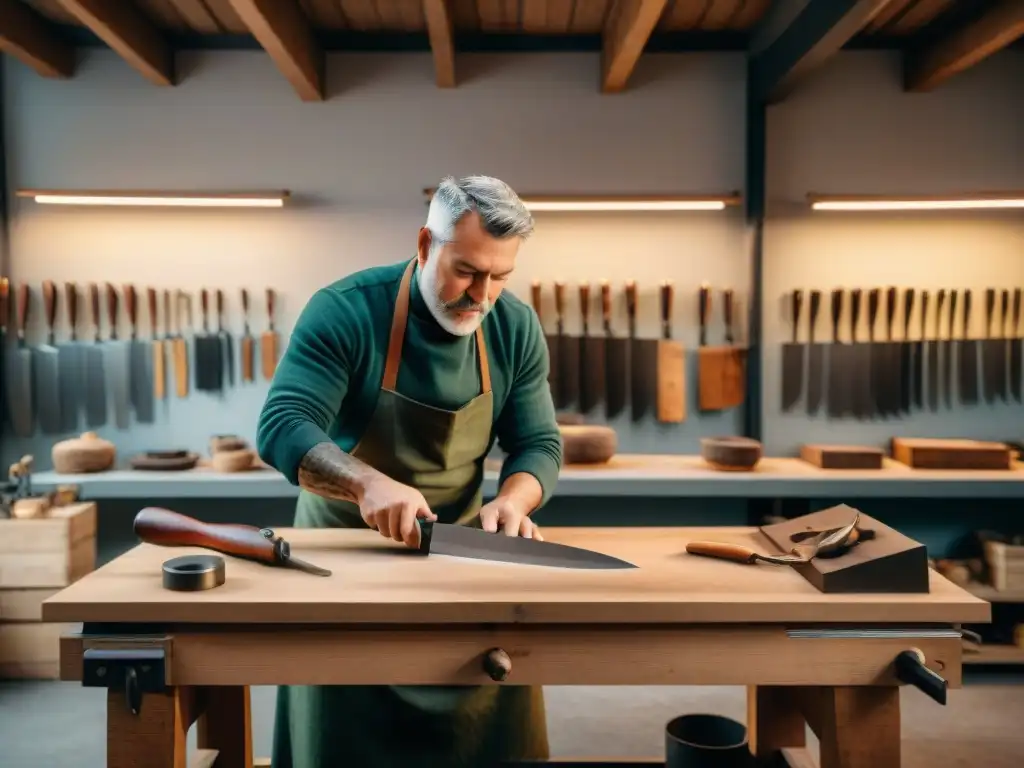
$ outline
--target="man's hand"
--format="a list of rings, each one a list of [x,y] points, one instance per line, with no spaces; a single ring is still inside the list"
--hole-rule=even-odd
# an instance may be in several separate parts
[[[378,530],[383,536],[405,544],[412,548],[418,547],[420,534],[418,530],[417,519],[436,521],[436,515],[432,513],[423,495],[417,490],[381,474],[366,485],[359,502],[360,511],[362,518],[370,528]]]
[[[500,531],[509,536],[518,536],[544,541],[539,529],[530,518],[522,505],[511,498],[505,497],[498,497],[481,507],[479,514],[483,530],[492,533]]]

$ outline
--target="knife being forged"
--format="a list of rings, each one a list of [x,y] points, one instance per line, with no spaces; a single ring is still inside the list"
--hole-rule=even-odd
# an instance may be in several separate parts
[[[436,554],[475,559],[561,568],[601,570],[637,568],[634,564],[600,553],[572,546],[515,536],[509,536],[501,532],[493,533],[466,526],[422,521],[419,522],[420,538],[419,551],[427,555]]]
[[[133,524],[134,532],[143,541],[154,545],[170,547],[198,547],[272,566],[292,568],[319,576],[331,576],[331,571],[292,556],[289,543],[276,535],[271,529],[239,524],[211,524],[165,509],[154,507],[148,507],[138,511]]]

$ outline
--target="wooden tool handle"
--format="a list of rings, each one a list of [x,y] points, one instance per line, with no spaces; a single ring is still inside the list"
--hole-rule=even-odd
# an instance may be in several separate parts
[[[1016,336],[1018,332],[1021,311],[1022,289],[1020,288],[1015,288],[1013,294],[1013,307],[1012,311],[1013,317],[1012,321],[1013,329],[1013,335]],[[6,319],[6,311],[4,311],[4,319]]]
[[[870,341],[874,341],[875,327],[879,308],[881,291],[877,288],[869,290],[868,297],[868,336]]]
[[[954,289],[949,292],[949,299],[948,334],[950,339],[953,339],[957,304],[958,291]],[[969,306],[970,302],[970,299],[966,299],[965,306]]]
[[[275,294],[273,288],[267,288],[266,291],[267,309],[268,317],[268,327],[271,331],[274,329],[275,317]]]
[[[171,292],[169,289],[165,289],[163,296],[164,300],[164,323],[165,337],[169,336],[172,332],[172,322],[175,320],[171,310]]]
[[[245,525],[211,524],[165,509],[154,507],[143,508],[136,516],[133,525],[134,533],[145,543],[169,547],[200,547],[226,554],[273,564],[278,561],[278,553],[274,539],[266,536],[258,527]]]
[[[612,305],[611,286],[609,281],[606,279],[601,281],[601,304],[602,318],[606,326],[610,323],[612,311]]]
[[[947,291],[944,289],[937,290],[936,305],[935,330],[935,338],[938,339],[941,337],[941,318],[944,308]]]
[[[55,284],[52,280],[45,280],[42,284],[42,293],[44,309],[44,322],[47,329],[51,332],[55,323],[57,306],[57,292]]]
[[[834,289],[831,294],[831,313],[833,336],[833,342],[838,342],[839,338],[839,331],[843,309],[843,303],[844,293],[842,289]]]
[[[851,303],[851,316],[850,320],[851,326],[851,342],[857,342],[857,333],[860,317],[862,294],[862,289],[854,289],[850,291]]]
[[[565,283],[562,281],[556,281],[554,285],[555,300],[556,314],[560,320],[564,317],[565,298]]]
[[[109,281],[106,286],[107,309],[111,332],[109,337],[112,339],[116,338],[117,332],[116,332],[118,313],[119,301],[116,289]]]
[[[915,297],[915,292],[913,288],[907,288],[904,292],[903,304],[904,316],[903,335],[905,339],[910,337],[910,327]]]
[[[754,563],[757,559],[757,553],[753,550],[739,545],[715,542],[687,542],[686,551],[691,554],[744,563]]]
[[[803,290],[797,289],[791,293],[790,307],[790,311],[792,323],[792,343],[798,343],[798,332],[803,303]]]
[[[963,291],[963,320],[962,324],[963,338],[967,338],[970,322],[972,303],[972,291],[969,289]],[[953,291],[951,297],[951,312],[956,302],[956,291]]]
[[[628,280],[625,284],[625,293],[627,313],[630,318],[635,320],[637,309],[637,286],[635,280]]]
[[[531,297],[532,305],[539,318],[541,317],[542,287],[540,280],[533,280],[531,284]]]
[[[17,298],[16,314],[17,332],[19,339],[24,337],[29,315],[31,295],[28,283],[22,283],[19,288]]]
[[[0,280],[0,332],[6,334],[6,330],[8,325],[10,311],[9,300],[10,283],[8,277],[2,277]]]
[[[125,284],[123,288],[126,310],[129,326],[132,330],[133,336],[137,325],[138,310],[137,303],[137,295],[134,287],[130,284]]]
[[[734,293],[731,288],[723,289],[723,305],[724,321],[727,328],[731,328],[733,323],[734,305]]]
[[[251,336],[245,335],[241,341],[241,349],[242,377],[244,381],[254,381],[254,341]]]
[[[698,309],[699,311],[699,322],[702,328],[706,327],[711,311],[711,291],[708,283],[704,283],[700,286],[699,293]]]
[[[920,331],[922,341],[927,336],[927,316],[929,307],[930,295],[929,291],[922,289],[921,296]]]
[[[996,289],[992,288],[988,288],[985,292],[986,329],[986,336],[991,337],[994,322],[996,301]]]
[[[811,290],[809,297],[809,310],[808,337],[810,342],[814,344],[815,338],[815,331],[817,324],[820,310],[822,295],[821,290]]]
[[[216,302],[217,324],[218,332],[223,332],[224,295],[223,290],[218,288],[216,291]]]
[[[667,325],[671,320],[673,306],[674,290],[674,286],[672,280],[665,280],[660,287],[660,306],[662,322]]]
[[[896,310],[898,295],[898,291],[896,287],[888,287],[886,295],[886,335],[888,340],[891,341],[893,337],[893,325],[897,314]]]
[[[99,285],[95,283],[89,283],[88,290],[91,316],[95,329],[95,337],[98,341],[100,337],[101,312],[100,309]]]
[[[1001,293],[1000,330],[1002,336],[1006,337],[1010,335],[1007,328],[1009,321],[1009,299],[1010,293],[1008,289],[1003,289]]]
[[[580,309],[580,314],[584,331],[586,332],[588,325],[590,302],[590,284],[582,281],[579,285],[578,290]]]
[[[158,305],[157,290],[152,287],[147,287],[147,302],[150,322],[154,337],[158,323]]]
[[[207,288],[202,288],[200,294],[200,307],[202,318],[202,325],[204,333],[208,331],[209,294]]]

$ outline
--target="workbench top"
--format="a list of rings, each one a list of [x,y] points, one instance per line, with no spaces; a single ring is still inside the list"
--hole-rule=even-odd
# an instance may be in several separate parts
[[[757,528],[573,528],[543,528],[545,540],[578,546],[622,558],[639,567],[621,570],[569,570],[420,554],[367,529],[277,529],[276,533],[290,542],[294,556],[334,571],[326,578],[291,569],[278,569],[226,556],[226,584],[205,592],[176,592],[162,588],[161,564],[170,558],[206,550],[139,545],[47,600],[43,607],[44,622],[114,622],[175,624],[388,623],[417,624],[513,623],[658,624],[858,623],[862,624],[959,623],[989,622],[990,606],[932,571],[929,595],[823,595],[789,567],[762,564],[746,565],[689,555],[684,551],[688,540],[709,540],[740,543],[770,554],[775,549]]]
[[[752,472],[722,472],[711,469],[699,456],[619,454],[603,465],[572,465],[562,468],[555,496],[623,496],[739,498],[1024,498],[1024,468],[1019,464],[1007,471],[967,470],[918,470],[887,458],[881,470],[824,470],[796,458],[765,457]],[[299,490],[272,468],[233,473],[222,473],[206,468],[178,472],[119,470],[88,474],[37,473],[32,480],[40,488],[69,484],[78,485],[82,499],[126,498],[139,499],[176,498],[288,498],[297,496]],[[487,462],[483,492],[489,496],[496,494],[499,462]]]

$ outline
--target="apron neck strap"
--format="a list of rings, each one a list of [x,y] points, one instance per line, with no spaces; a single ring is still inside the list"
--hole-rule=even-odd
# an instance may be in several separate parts
[[[401,280],[395,306],[382,385],[383,389],[392,391],[396,390],[398,372],[400,364],[404,338],[409,312],[410,286],[416,259],[414,258],[408,265]],[[491,392],[491,385],[488,358],[481,324],[476,330],[475,334],[482,393]]]

